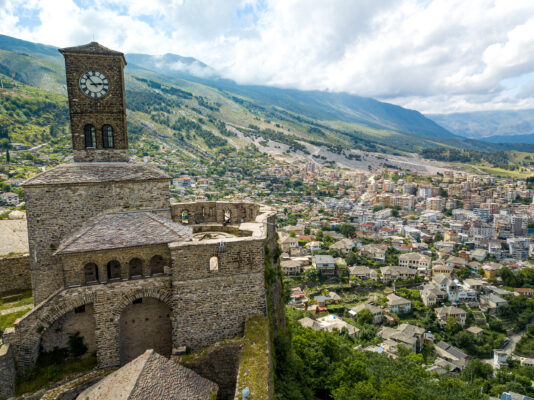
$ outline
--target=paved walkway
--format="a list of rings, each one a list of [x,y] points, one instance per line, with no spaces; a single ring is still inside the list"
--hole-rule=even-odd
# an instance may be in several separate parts
[[[29,305],[25,305],[11,308],[0,311],[0,315],[5,315],[20,311],[27,309],[29,312],[34,306],[30,304]]]

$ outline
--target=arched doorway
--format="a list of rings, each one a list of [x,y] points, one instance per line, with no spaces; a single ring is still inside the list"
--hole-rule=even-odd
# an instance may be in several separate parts
[[[120,318],[120,360],[122,365],[134,359],[148,349],[152,349],[162,355],[168,357],[172,354],[172,339],[171,310],[166,304],[157,299],[148,297],[144,297],[135,300],[122,311]]]
[[[89,355],[96,351],[96,338],[95,334],[96,326],[94,315],[94,308],[92,303],[79,306],[68,312],[59,318],[53,323],[42,333],[41,340],[41,350],[45,352],[50,352],[56,349],[69,349],[72,356]],[[76,342],[71,341],[73,336],[79,336],[77,349],[72,347]]]

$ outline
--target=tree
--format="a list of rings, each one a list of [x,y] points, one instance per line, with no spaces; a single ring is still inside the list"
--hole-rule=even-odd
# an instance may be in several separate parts
[[[9,151],[12,147],[9,139],[7,138],[4,138],[0,139],[0,150],[1,150],[5,151],[6,157],[6,162],[9,163],[10,161],[10,155]]]
[[[347,265],[353,265],[357,263],[358,259],[355,253],[354,252],[350,252],[346,254],[345,259]]]
[[[347,224],[340,224],[338,227],[339,232],[345,236],[348,237],[352,237],[355,231],[355,227],[353,225]]]
[[[306,270],[302,276],[304,281],[307,282],[314,283],[318,283],[320,279],[319,274],[316,268],[308,268],[310,269]]]
[[[464,369],[461,374],[462,379],[468,382],[473,382],[474,379],[479,378],[486,380],[490,379],[493,375],[493,367],[489,364],[483,362],[479,359],[474,359],[469,361]]]
[[[373,324],[373,322],[374,318],[372,313],[368,309],[364,309],[359,312],[358,312],[356,316],[356,320],[359,325],[368,325]]]

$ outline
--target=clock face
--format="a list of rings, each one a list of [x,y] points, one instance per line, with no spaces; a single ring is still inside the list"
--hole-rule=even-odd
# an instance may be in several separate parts
[[[109,89],[109,84],[108,80],[106,76],[100,72],[96,71],[89,71],[82,74],[79,80],[79,84],[80,88],[85,95],[89,97],[94,99],[98,99],[104,97],[108,93]]]

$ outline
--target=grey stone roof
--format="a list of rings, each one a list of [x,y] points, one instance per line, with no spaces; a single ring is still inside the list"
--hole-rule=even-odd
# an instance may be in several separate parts
[[[124,58],[124,54],[121,52],[109,49],[96,42],[90,42],[90,43],[83,45],[58,49],[59,52],[63,54],[68,53],[89,54],[112,55],[118,55]]]
[[[158,399],[189,400],[209,400],[213,394],[217,392],[218,385],[200,376],[193,371],[165,358],[152,350],[147,350],[146,352],[81,393],[77,399],[102,400],[135,400]]]
[[[62,241],[57,250],[56,254],[62,254],[83,252],[149,245],[191,240],[192,236],[192,227],[181,225],[161,216],[147,211],[141,212],[132,212],[103,215],[94,219],[82,228]]]
[[[455,357],[460,360],[468,358],[469,356],[459,349],[443,341],[440,341],[436,346],[442,349]]]
[[[335,264],[335,262],[334,258],[330,255],[314,255],[312,258],[314,263],[321,264]]]
[[[63,164],[36,175],[23,183],[24,186],[55,184],[67,184],[105,182],[136,181],[145,180],[158,180],[169,179],[168,175],[162,171],[153,167],[138,163],[76,163],[72,164]]]

